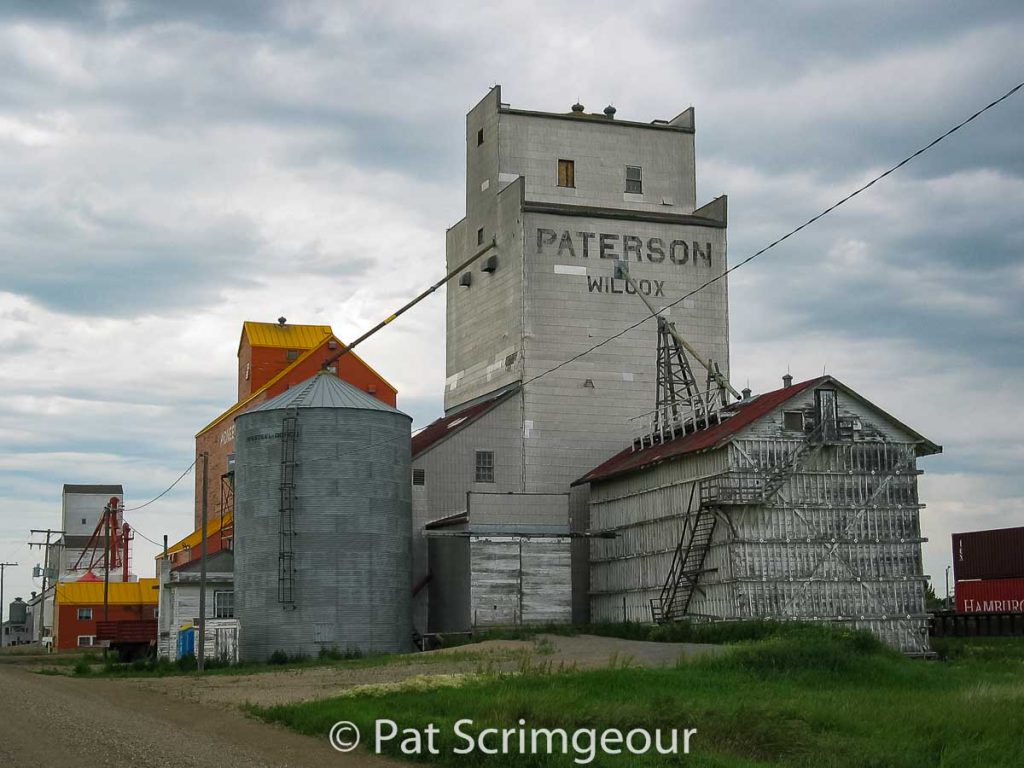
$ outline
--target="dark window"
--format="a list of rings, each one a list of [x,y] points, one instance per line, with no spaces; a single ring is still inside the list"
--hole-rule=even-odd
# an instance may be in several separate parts
[[[425,486],[425,469],[419,468],[421,469],[413,469],[412,474],[412,484],[415,486]]]
[[[493,451],[476,451],[475,480],[478,482],[494,483],[494,455]]]
[[[638,166],[626,166],[626,180],[625,190],[627,193],[642,194],[642,168]]]
[[[477,131],[477,146],[484,144],[484,132],[482,128]]]
[[[225,591],[214,591],[214,618],[234,618],[234,591],[223,590]]]
[[[77,616],[78,620],[92,620],[93,616],[92,608],[79,608],[77,611]]]
[[[575,188],[574,161],[570,160],[558,159],[558,178],[557,185],[560,187]]]
[[[784,413],[784,427],[786,430],[797,431],[804,431],[804,414],[799,411],[788,411]]]
[[[293,361],[297,359],[299,353],[298,350],[292,349],[288,349],[286,355],[287,361]]]
[[[81,517],[81,522],[84,526],[87,522],[87,519],[83,517],[82,519]]]
[[[477,231],[477,244],[482,245],[484,241],[484,228],[480,227]]]

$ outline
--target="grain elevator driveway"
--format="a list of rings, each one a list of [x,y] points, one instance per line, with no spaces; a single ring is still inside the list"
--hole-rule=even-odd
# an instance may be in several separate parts
[[[421,675],[470,674],[485,670],[510,672],[522,669],[527,665],[579,669],[609,666],[664,666],[674,664],[681,658],[723,651],[723,646],[677,643],[657,643],[584,635],[570,637],[543,635],[532,641],[494,640],[467,646],[396,658],[395,662],[376,666],[318,666],[242,675],[215,674],[202,678],[191,676],[124,680],[125,684],[204,704],[237,706],[249,703],[265,706],[331,697],[355,686],[397,682]]]

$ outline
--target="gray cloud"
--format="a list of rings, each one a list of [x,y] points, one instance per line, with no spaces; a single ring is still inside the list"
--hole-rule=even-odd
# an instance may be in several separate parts
[[[613,101],[623,118],[669,117],[692,103],[696,108],[699,197],[730,194],[730,259],[734,264],[1004,91],[1017,79],[1024,10],[1019,3],[788,3],[785,7],[699,3],[529,3],[512,6],[222,2],[110,2],[8,3],[0,7],[0,373],[0,474],[7,489],[0,505],[0,556],[38,559],[20,548],[28,513],[38,525],[54,524],[61,482],[115,478],[139,501],[160,492],[191,459],[192,434],[232,401],[238,324],[284,314],[298,322],[325,322],[352,339],[443,270],[443,231],[463,213],[464,114],[495,81],[515,106],[561,111],[578,98],[595,110]],[[929,571],[942,573],[948,532],[1008,519],[1024,504],[1024,484],[1013,472],[1024,452],[1014,383],[1024,370],[1023,156],[1020,137],[1024,97],[1016,97],[854,202],[731,277],[733,369],[760,390],[773,386],[787,363],[799,377],[815,375],[824,365],[947,448],[928,463]],[[443,297],[438,295],[367,344],[361,354],[399,387],[400,405],[423,425],[440,413],[443,378]],[[188,483],[138,521],[146,535],[183,535],[191,523]],[[28,590],[28,578],[12,574],[12,589]]]

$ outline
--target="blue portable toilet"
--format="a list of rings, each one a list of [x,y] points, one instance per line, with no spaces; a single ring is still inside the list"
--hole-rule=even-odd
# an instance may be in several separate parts
[[[190,624],[182,627],[178,632],[177,647],[177,658],[179,659],[196,655],[196,628]]]

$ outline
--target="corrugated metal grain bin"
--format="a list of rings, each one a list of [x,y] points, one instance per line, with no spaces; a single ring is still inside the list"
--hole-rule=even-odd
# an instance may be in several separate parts
[[[236,615],[240,621],[239,647],[242,660],[264,660],[275,651],[314,656],[324,647],[375,653],[411,650],[411,524],[410,417],[331,375],[319,374],[236,419],[235,562]]]
[[[957,613],[997,612],[1002,613],[1024,613],[1024,578],[1019,579],[995,579],[957,582],[955,592]]]
[[[979,579],[1011,579],[1024,578],[1024,527],[1018,527],[952,534],[954,576],[957,581]]]

